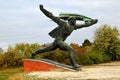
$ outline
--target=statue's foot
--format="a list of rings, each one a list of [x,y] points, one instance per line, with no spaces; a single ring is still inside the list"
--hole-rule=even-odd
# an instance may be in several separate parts
[[[32,53],[31,55],[31,59],[34,59],[35,53]]]
[[[77,64],[76,63],[74,67],[73,65],[73,69],[78,71],[79,69],[82,65]]]

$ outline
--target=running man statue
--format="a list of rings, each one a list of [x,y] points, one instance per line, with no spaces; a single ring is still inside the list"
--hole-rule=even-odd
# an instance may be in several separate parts
[[[55,39],[53,43],[50,44],[46,47],[38,50],[32,53],[32,54],[31,58],[33,59],[35,55],[40,54],[44,52],[46,52],[54,50],[58,48],[65,51],[68,51],[69,53],[70,60],[73,66],[73,69],[78,70],[76,69],[80,67],[81,66],[77,64],[74,56],[74,51],[72,47],[66,43],[64,42],[67,38],[73,31],[74,30],[79,29],[84,27],[88,27],[96,23],[97,23],[98,20],[96,19],[92,19],[85,16],[79,16],[80,20],[84,21],[84,24],[76,24],[76,21],[78,17],[77,18],[75,14],[75,17],[73,13],[73,15],[69,14],[68,14],[69,16],[67,20],[66,22],[66,20],[61,18],[62,17],[57,17],[55,16],[50,12],[43,7],[43,5],[40,5],[40,9],[45,15],[51,19],[56,23],[57,23],[58,27],[57,27],[49,33],[50,36]]]

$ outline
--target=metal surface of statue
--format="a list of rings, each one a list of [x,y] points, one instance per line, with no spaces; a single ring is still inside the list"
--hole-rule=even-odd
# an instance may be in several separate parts
[[[84,27],[88,27],[96,23],[97,23],[98,20],[97,19],[93,19],[82,15],[75,14],[71,14],[61,13],[59,16],[59,17],[54,16],[54,15],[43,7],[43,5],[40,5],[40,10],[48,17],[54,21],[54,22],[58,24],[58,27],[57,27],[48,34],[53,38],[55,38],[54,42],[49,45],[46,47],[38,50],[32,53],[31,59],[32,57],[33,59],[36,54],[41,54],[41,53],[50,51],[54,50],[58,48],[62,49],[60,50],[68,51],[69,53],[70,60],[73,66],[73,69],[78,70],[76,69],[80,67],[81,66],[77,64],[74,56],[74,51],[72,47],[63,41],[67,40],[66,39],[74,30],[79,29]],[[84,23],[82,24],[76,24],[77,19],[78,20],[84,21]]]

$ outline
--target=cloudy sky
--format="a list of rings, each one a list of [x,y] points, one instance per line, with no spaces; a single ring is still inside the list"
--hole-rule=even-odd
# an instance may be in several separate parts
[[[43,4],[46,9],[50,11],[55,15],[58,16],[60,12],[65,12],[76,13],[81,14],[92,18],[96,18],[100,21],[98,23],[90,27],[74,31],[68,38],[66,41],[68,43],[75,42],[73,43],[81,44],[86,39],[90,39],[88,40],[93,41],[94,33],[95,29],[99,27],[104,24],[107,24],[113,26],[117,26],[119,30],[120,20],[119,21],[120,16],[120,0],[63,0],[65,1],[57,0],[0,0],[0,47],[4,49],[6,49],[8,45],[14,45],[17,43],[25,42],[30,43],[37,43],[41,44],[53,42],[51,41],[55,40],[51,38],[48,34],[48,32],[49,32],[56,27],[57,27],[57,25],[43,14],[39,9],[39,4]]]

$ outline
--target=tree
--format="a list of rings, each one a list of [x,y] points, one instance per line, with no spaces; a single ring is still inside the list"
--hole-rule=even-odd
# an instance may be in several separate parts
[[[4,67],[12,67],[21,66],[23,63],[23,59],[24,57],[14,48],[15,47],[9,46],[7,52],[4,53],[3,61],[4,65],[3,63]]]
[[[3,49],[1,47],[0,49],[0,53],[3,53]]]
[[[101,28],[96,29],[94,40],[93,48],[95,52],[96,51],[98,53],[102,53],[103,55],[107,55],[108,56],[110,60],[116,60],[120,59],[120,38],[119,40],[120,35],[119,30],[115,27],[112,28],[112,27],[108,25],[104,25],[100,27]]]
[[[87,46],[91,46],[92,45],[90,41],[87,39],[86,38],[82,44],[83,47]]]
[[[15,45],[14,52],[15,50],[17,54],[18,53],[22,55],[26,58],[30,58],[31,57],[31,53],[36,50],[40,48],[41,46],[40,45],[36,43],[32,44],[26,43],[19,43]]]
[[[21,66],[23,63],[23,55],[22,57],[19,53],[9,52],[5,52],[4,54],[3,61],[4,65],[3,63],[4,67],[12,67]]]
[[[4,62],[4,54],[0,54],[0,68],[3,66]]]

